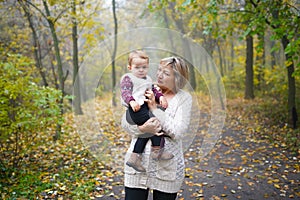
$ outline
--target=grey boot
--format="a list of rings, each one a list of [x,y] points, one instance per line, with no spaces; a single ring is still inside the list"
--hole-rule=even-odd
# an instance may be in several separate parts
[[[136,171],[141,172],[146,172],[145,168],[143,167],[141,163],[142,159],[142,155],[137,153],[132,152],[130,157],[126,163],[126,165],[128,165],[130,167],[134,168]]]

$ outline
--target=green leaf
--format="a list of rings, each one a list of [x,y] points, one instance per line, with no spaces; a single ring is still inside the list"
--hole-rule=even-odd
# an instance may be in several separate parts
[[[252,28],[251,27],[247,27],[246,31],[244,32],[242,37],[244,38],[250,34],[252,30]]]

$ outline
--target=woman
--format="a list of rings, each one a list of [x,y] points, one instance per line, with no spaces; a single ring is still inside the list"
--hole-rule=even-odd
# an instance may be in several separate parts
[[[188,93],[182,90],[186,83],[188,78],[188,68],[183,59],[176,57],[169,57],[161,60],[156,76],[158,85],[161,89],[163,94],[168,102],[168,108],[164,111],[158,108],[152,91],[147,91],[145,95],[148,97],[147,104],[155,117],[151,118],[141,126],[131,125],[126,121],[126,117],[123,116],[122,123],[123,128],[133,136],[130,146],[125,157],[125,164],[129,157],[137,137],[141,137],[144,133],[160,135],[157,133],[162,129],[164,133],[164,149],[174,154],[173,158],[169,160],[157,160],[151,159],[150,153],[153,153],[153,149],[149,148],[152,144],[148,143],[143,158],[143,165],[146,169],[146,172],[142,173],[136,171],[132,168],[125,165],[125,200],[147,200],[149,189],[153,189],[153,200],[173,200],[177,198],[177,193],[180,189],[184,178],[184,161],[182,143],[182,139],[186,136],[191,116],[192,96]]]

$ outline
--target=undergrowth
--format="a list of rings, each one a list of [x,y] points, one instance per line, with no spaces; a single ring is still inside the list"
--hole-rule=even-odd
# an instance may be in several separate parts
[[[277,147],[280,147],[288,150],[294,154],[299,154],[300,144],[300,122],[298,121],[296,129],[292,129],[288,124],[288,111],[285,103],[278,99],[272,97],[268,97],[264,96],[262,99],[258,97],[252,100],[246,100],[242,98],[238,98],[232,99],[227,100],[229,117],[229,119],[235,122],[240,123],[240,127],[257,137],[264,139],[266,139]]]

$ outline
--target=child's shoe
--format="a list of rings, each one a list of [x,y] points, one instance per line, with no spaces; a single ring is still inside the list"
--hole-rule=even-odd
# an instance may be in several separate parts
[[[173,158],[174,156],[173,154],[165,151],[164,150],[163,148],[160,148],[160,146],[152,146],[151,155],[152,159],[157,160],[169,160]]]
[[[146,172],[145,168],[143,167],[141,163],[142,158],[141,156],[143,155],[136,153],[132,152],[130,157],[126,163],[126,165],[128,165],[130,167],[134,168],[136,171],[141,172]]]

